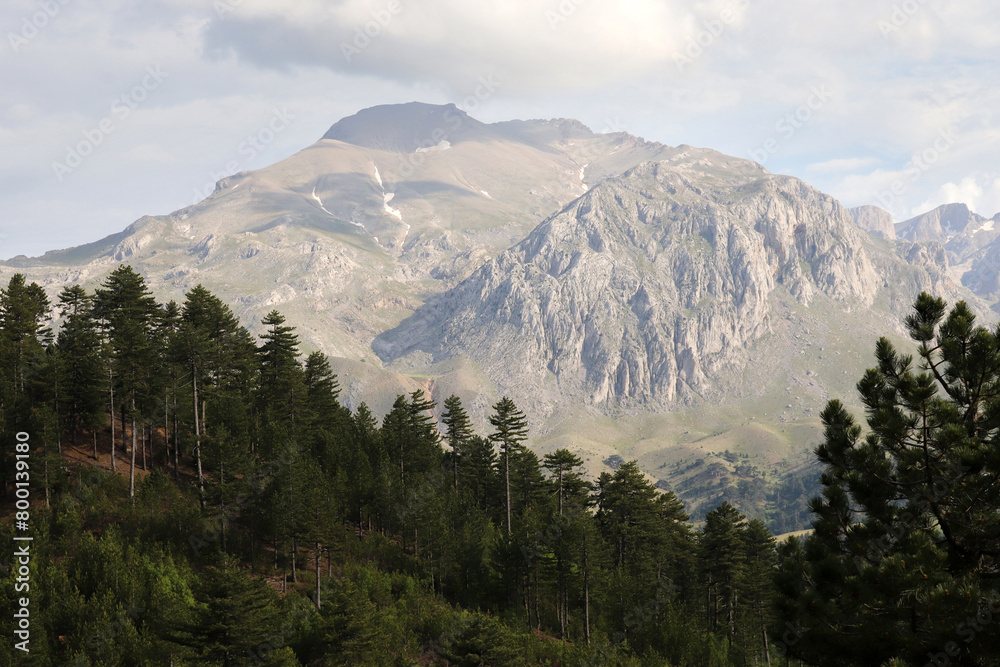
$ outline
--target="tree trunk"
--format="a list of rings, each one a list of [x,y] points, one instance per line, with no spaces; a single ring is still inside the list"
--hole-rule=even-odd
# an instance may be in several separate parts
[[[762,605],[759,609],[759,614],[762,624],[762,630],[764,650],[765,658],[767,666],[771,667],[771,662],[767,629],[767,626],[764,615],[763,609]]]
[[[585,631],[586,643],[590,646],[590,634],[589,595],[589,552],[586,537],[584,533],[583,567],[584,571],[584,603]]]
[[[321,545],[318,541],[316,544],[315,559],[316,582],[315,599],[315,603],[317,611],[321,610],[321,576],[320,563]]]
[[[227,520],[225,500],[224,487],[225,482],[224,475],[224,461],[220,461],[219,482],[219,486],[221,513],[221,531],[222,547],[223,553],[227,553]]]
[[[169,390],[165,390],[164,413],[164,431],[163,440],[166,465],[169,467],[170,457],[169,425]]]
[[[98,452],[98,441],[97,430],[98,430],[96,426],[94,426],[93,432],[94,448],[94,452],[93,456],[95,461],[99,459]]]
[[[112,371],[109,368],[110,407],[111,435],[111,450],[110,454],[111,460],[111,471],[116,472],[115,441],[116,436],[115,431],[115,411],[114,398],[113,375]]]
[[[504,457],[505,487],[506,491],[506,531],[509,538],[512,530],[511,525],[511,498],[509,472],[509,448],[505,446]]]
[[[136,439],[136,423],[134,403],[134,395],[132,401],[132,412],[131,435],[132,442],[131,445],[130,470],[130,489],[129,494],[134,503],[135,487],[135,475],[136,453],[137,440]],[[123,437],[125,432],[124,425],[124,415],[123,418]]]
[[[121,428],[122,448],[123,454],[129,452],[127,439],[126,416],[126,409],[125,400],[120,407]]]
[[[204,485],[201,454],[201,448],[199,413],[198,391],[197,384],[197,375],[196,368],[192,364],[192,380],[194,411],[194,421],[196,445],[195,449],[197,468],[197,472],[200,504],[203,509],[205,505],[204,492]]]
[[[174,424],[174,439],[173,446],[175,482],[179,482],[179,438],[178,419],[176,407],[176,395],[174,398],[174,416],[173,420]]]
[[[296,557],[297,553],[296,538],[292,537],[291,554],[292,578],[292,583],[297,583],[297,574]]]

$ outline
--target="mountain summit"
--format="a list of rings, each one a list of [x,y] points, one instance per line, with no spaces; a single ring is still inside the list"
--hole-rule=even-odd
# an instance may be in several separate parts
[[[417,102],[404,104],[384,105],[368,108],[336,122],[321,139],[334,140],[370,149],[395,153],[412,153],[439,147],[445,148],[462,141],[482,140],[491,136],[490,126],[472,118],[453,104],[435,105]]]

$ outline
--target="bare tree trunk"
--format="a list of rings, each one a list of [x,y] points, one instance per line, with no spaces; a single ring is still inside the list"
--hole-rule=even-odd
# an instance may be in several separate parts
[[[297,553],[296,540],[293,535],[292,541],[291,554],[292,576],[292,583],[298,583],[297,580],[296,557]]]
[[[137,441],[136,436],[136,423],[134,401],[134,395],[132,401],[131,445],[130,472],[130,488],[129,495],[134,501],[135,489],[135,474],[136,452]],[[124,414],[123,417],[123,440],[125,431],[124,426]]]
[[[111,436],[111,468],[113,472],[116,471],[115,448],[115,412],[114,399],[113,372],[109,369],[110,406]]]
[[[196,445],[195,450],[197,466],[197,472],[200,503],[203,509],[205,504],[204,493],[204,485],[201,455],[201,447],[198,397],[196,368],[192,364],[192,379],[194,410],[194,420]]]
[[[318,541],[316,544],[315,559],[316,581],[315,599],[316,609],[321,611],[321,576],[320,563],[321,545]]]
[[[589,602],[589,553],[585,533],[584,538],[583,566],[584,568],[584,605],[585,627],[585,634],[587,645],[590,645],[590,625]]]
[[[225,500],[224,489],[225,480],[224,477],[224,462],[220,462],[220,471],[219,482],[222,522],[221,528],[222,548],[224,553],[227,553],[227,520]]]
[[[170,457],[169,425],[169,390],[165,389],[164,414],[164,431],[163,440],[165,456],[165,460],[167,467],[169,467]]]
[[[142,438],[141,436],[142,458],[142,465],[144,471],[148,471],[147,464],[147,429],[145,423],[141,428]]]
[[[93,432],[94,448],[94,452],[93,456],[95,460],[98,460],[98,441],[97,430],[98,430],[96,426],[94,426]]]
[[[509,448],[505,448],[504,457],[505,486],[506,490],[506,526],[508,538],[511,534],[511,498],[509,472]]]
[[[768,667],[771,667],[771,662],[767,629],[762,606],[759,609],[759,613],[762,623],[762,630],[764,647],[765,659]]]
[[[120,407],[121,440],[123,454],[128,453],[127,429],[126,426],[126,411],[125,400]]]
[[[175,482],[179,482],[179,438],[178,419],[176,405],[176,395],[174,398],[174,441],[173,446]]]

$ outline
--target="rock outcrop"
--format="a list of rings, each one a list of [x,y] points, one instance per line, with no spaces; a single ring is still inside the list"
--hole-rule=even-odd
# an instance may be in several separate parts
[[[793,178],[772,175],[753,163],[701,149],[677,148],[663,161],[646,163],[601,183],[453,289],[429,301],[398,328],[377,337],[373,348],[386,362],[408,359],[438,362],[460,351],[476,360],[502,388],[517,388],[519,395],[545,396],[554,392],[606,407],[627,406],[663,407],[675,402],[718,396],[720,385],[746,363],[746,350],[769,330],[772,294],[782,288],[806,306],[819,294],[846,310],[867,308],[882,284],[868,256],[863,234],[836,200]]]

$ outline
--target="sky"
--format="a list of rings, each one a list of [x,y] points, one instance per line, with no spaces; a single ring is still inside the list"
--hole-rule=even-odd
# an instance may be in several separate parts
[[[704,0],[143,0],[3,0],[0,17],[0,259],[87,243],[119,231],[143,215],[163,215],[197,202],[225,175],[270,165],[317,141],[336,120],[373,105],[417,101],[455,104],[483,122],[535,118],[576,118],[599,132],[624,131],[670,145],[689,144],[755,160],[773,172],[797,176],[848,205],[879,204],[899,222],[941,204],[960,201],[987,218],[1000,211],[1000,14],[989,0]]]

